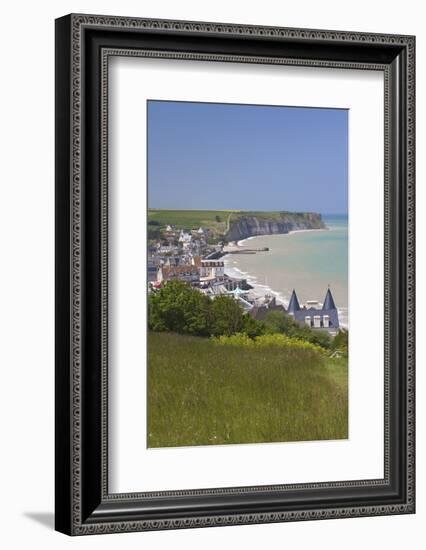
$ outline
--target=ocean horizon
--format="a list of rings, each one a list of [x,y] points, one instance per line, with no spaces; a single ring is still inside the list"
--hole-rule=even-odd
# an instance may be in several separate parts
[[[287,307],[293,289],[296,290],[300,303],[304,303],[309,300],[316,300],[322,305],[327,289],[331,289],[338,310],[340,326],[347,328],[349,323],[348,304],[348,214],[323,214],[322,217],[328,229],[323,230],[310,230],[294,231],[286,234],[255,236],[238,242],[240,249],[260,248],[269,247],[269,252],[259,252],[255,254],[229,254],[223,257],[225,264],[225,271],[230,277],[246,278],[248,283],[253,287],[252,293],[257,296],[272,295]]]

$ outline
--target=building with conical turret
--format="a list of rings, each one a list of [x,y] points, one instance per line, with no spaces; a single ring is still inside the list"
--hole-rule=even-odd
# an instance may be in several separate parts
[[[287,311],[287,313],[294,315],[297,312],[301,310],[300,306],[295,290],[293,289],[289,304]]]
[[[321,330],[326,331],[332,336],[336,335],[339,329],[339,324],[338,311],[333,298],[330,288],[328,288],[322,307],[320,307],[318,301],[308,301],[305,305],[301,306],[295,290],[293,289],[287,310],[281,305],[276,305],[275,300],[270,304],[266,304],[259,306],[254,306],[249,313],[258,320],[264,320],[268,313],[272,311],[279,311],[290,316],[298,323],[303,326],[307,326],[313,330]]]
[[[330,288],[328,288],[325,299],[323,305],[323,310],[335,310],[337,309],[332,295],[331,292]]]
[[[295,291],[293,290],[287,310],[287,314],[294,318],[299,324],[308,326],[310,328],[316,330],[325,330],[331,334],[336,334],[339,328],[339,324],[338,313],[330,288],[328,288],[323,304],[322,308],[318,308],[311,306],[307,306],[301,307]]]

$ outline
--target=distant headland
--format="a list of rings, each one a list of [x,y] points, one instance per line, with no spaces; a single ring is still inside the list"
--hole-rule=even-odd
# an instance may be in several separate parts
[[[176,210],[148,209],[148,239],[157,239],[162,237],[170,227],[176,230],[189,231],[201,226],[211,244],[243,240],[249,237],[262,235],[285,234],[295,230],[327,229],[320,213],[312,212],[264,211],[209,210]]]

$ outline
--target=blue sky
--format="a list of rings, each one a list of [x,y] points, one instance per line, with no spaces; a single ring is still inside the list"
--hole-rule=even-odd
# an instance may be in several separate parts
[[[159,101],[150,101],[148,103],[148,200],[150,208],[314,211],[325,214],[347,213],[348,147],[348,110],[331,109]]]

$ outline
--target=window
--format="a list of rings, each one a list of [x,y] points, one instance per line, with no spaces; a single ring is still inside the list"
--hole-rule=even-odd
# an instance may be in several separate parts
[[[309,326],[310,328],[311,324],[311,318],[310,316],[306,316],[305,319],[305,324]]]
[[[314,318],[314,327],[316,328],[320,328],[321,326],[321,316],[317,315],[315,315]]]
[[[329,321],[329,317],[328,315],[324,315],[323,318],[323,326],[327,328],[330,326]]]

